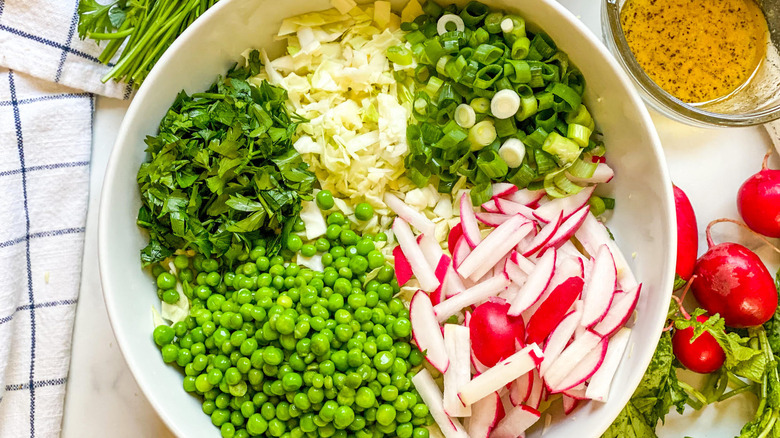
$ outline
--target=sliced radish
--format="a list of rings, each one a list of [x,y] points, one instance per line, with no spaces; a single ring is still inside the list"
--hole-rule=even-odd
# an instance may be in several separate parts
[[[446,413],[443,406],[443,396],[438,386],[428,371],[423,368],[411,379],[422,400],[428,407],[430,413],[446,438],[470,438],[466,431],[457,419],[449,417]]]
[[[530,274],[535,268],[536,264],[520,254],[514,250],[510,256],[513,263],[517,264],[526,274]]]
[[[453,255],[453,263],[455,268],[457,269],[471,252],[471,248],[466,240],[465,236],[462,236],[455,245]]]
[[[444,342],[447,354],[450,360],[450,364],[444,375],[443,382],[443,405],[446,413],[452,417],[463,417],[471,415],[471,407],[465,406],[461,403],[458,397],[458,393],[461,388],[470,381],[471,375],[471,367],[469,353],[471,348],[470,333],[468,327],[453,324],[444,324]]]
[[[502,197],[509,201],[525,205],[530,206],[536,203],[540,200],[545,196],[546,192],[545,190],[535,190],[521,189],[509,195]]]
[[[587,386],[585,382],[583,382],[578,385],[562,392],[563,395],[578,400],[584,400],[589,398],[586,395]]]
[[[553,236],[542,246],[539,251],[542,252],[549,247],[553,247],[557,248],[572,237],[579,228],[589,213],[590,209],[589,205],[586,205],[575,212],[560,225]]]
[[[462,227],[461,223],[459,223],[452,227],[448,236],[448,250],[450,254],[454,254],[454,249],[456,244],[461,237],[463,233],[462,231]]]
[[[562,223],[563,219],[562,213],[559,213],[556,219],[546,224],[533,239],[529,242],[527,247],[522,248],[522,255],[527,257],[535,253],[545,245],[553,236],[558,230]]]
[[[590,273],[588,277],[588,281],[583,289],[584,309],[581,324],[586,327],[590,327],[602,319],[608,310],[612,301],[616,286],[617,280],[617,274],[613,257],[611,252],[606,245],[602,245],[598,250],[594,259]]]
[[[437,321],[433,306],[428,295],[421,291],[417,291],[413,297],[410,304],[410,320],[412,327],[413,335],[415,342],[420,350],[424,352],[429,363],[442,373],[446,372],[449,365],[449,358],[445,346],[441,330]]]
[[[545,346],[544,351],[545,356],[539,368],[540,377],[544,377],[546,372],[565,348],[579,326],[582,314],[582,310],[574,310],[568,314],[552,332]]]
[[[492,430],[504,415],[504,409],[500,397],[497,392],[480,400],[472,405],[472,414],[469,420],[468,427],[468,433],[471,438],[488,438]]]
[[[435,229],[435,224],[422,213],[402,201],[397,197],[390,193],[385,193],[384,200],[385,204],[401,218],[418,229],[421,233],[426,234],[434,235]]]
[[[603,336],[610,336],[614,333],[627,322],[633,313],[638,301],[641,291],[642,284],[628,291],[616,293],[611,305],[606,314],[598,324],[593,327],[593,331]]]
[[[558,286],[570,278],[574,277],[578,277],[582,278],[583,274],[582,267],[578,259],[563,258],[557,255],[556,260],[556,265],[553,276],[548,285],[539,299],[525,311],[522,313],[524,320],[529,321],[531,316],[536,312],[541,305]]]
[[[495,428],[491,434],[491,438],[516,438],[524,435],[525,431],[538,421],[541,415],[539,411],[531,407],[523,405],[519,405],[511,409]]]
[[[563,407],[565,415],[569,415],[575,410],[578,405],[580,400],[576,398],[571,397],[565,394],[564,394],[562,398],[563,403]]]
[[[629,290],[634,288],[638,284],[623,254],[618,247],[616,243],[611,237],[606,227],[591,214],[589,214],[575,234],[577,239],[591,256],[595,255],[601,245],[607,245],[612,253],[615,263],[618,275],[618,284],[622,290]]]
[[[561,392],[574,387],[585,381],[592,376],[603,362],[608,344],[608,339],[588,330],[568,346],[553,363],[545,374],[544,378],[547,388],[553,393]]]
[[[502,224],[511,218],[513,216],[499,213],[487,213],[481,212],[475,214],[477,220],[482,223],[486,225],[494,228]]]
[[[452,264],[450,264],[444,281],[446,288],[444,294],[444,298],[448,299],[462,292],[467,289],[464,284],[461,278],[457,273],[454,268]]]
[[[417,243],[409,225],[403,218],[397,217],[394,221],[392,229],[398,243],[407,259],[412,271],[419,282],[421,289],[427,292],[432,292],[438,287],[439,282],[435,275],[434,269],[428,263],[423,252]]]
[[[500,212],[497,207],[494,199],[492,199],[482,204],[481,207],[485,212],[492,213],[500,213]]]
[[[418,244],[430,267],[435,271],[444,255],[443,251],[439,243],[433,235],[421,234],[423,235],[418,236]],[[442,281],[440,277],[438,281]]]
[[[526,282],[528,278],[528,274],[513,260],[517,260],[517,256],[516,258],[511,256],[506,259],[503,270],[505,276],[518,286],[522,286]],[[517,255],[517,253],[513,251],[512,255]]]
[[[520,290],[517,294],[515,300],[511,302],[511,306],[508,312],[511,315],[519,315],[539,300],[550,283],[554,272],[556,260],[556,251],[552,250],[546,252],[537,262],[533,271],[529,274],[527,279]]]
[[[467,192],[461,196],[460,203],[460,215],[463,234],[471,248],[476,247],[482,240],[481,235],[471,200]]]
[[[509,285],[510,281],[503,276],[493,277],[485,281],[481,282],[462,292],[436,305],[433,309],[439,322],[442,323],[459,312],[464,308],[484,301],[493,296],[497,295]]]
[[[595,186],[585,188],[578,193],[564,198],[557,198],[537,208],[533,213],[534,217],[543,222],[548,223],[554,220],[561,213],[564,219],[568,218],[572,214],[587,204],[595,188]]]
[[[533,375],[533,383],[526,404],[534,409],[538,409],[544,396],[545,390],[543,382],[538,372],[538,369],[534,369],[532,373]]]
[[[533,315],[527,324],[526,333],[526,342],[542,343],[558,325],[566,315],[573,304],[580,296],[582,292],[583,280],[579,277],[571,277],[555,288],[550,295],[541,305]]]
[[[528,373],[525,375],[520,377],[513,382],[510,388],[510,400],[514,406],[525,403],[530,396],[534,381],[533,373]]]
[[[511,251],[524,236],[530,232],[534,225],[527,219],[519,215],[513,217],[509,220],[493,230],[485,239],[482,243],[475,248],[457,268],[459,274],[464,277],[476,280],[482,277],[488,272],[507,254]]]
[[[534,217],[532,209],[526,205],[510,201],[500,198],[494,198],[497,209],[503,214],[510,215],[518,215],[518,214],[530,219]]]
[[[622,328],[610,339],[604,361],[599,369],[591,378],[586,393],[587,398],[603,402],[606,402],[609,395],[611,384],[621,360],[627,348],[631,332],[630,328]]]
[[[483,373],[475,377],[467,384],[462,387],[459,393],[459,398],[464,405],[470,405],[498,390],[524,374],[534,369],[543,356],[542,352],[536,344],[531,344],[514,354],[508,358],[501,361]]]
[[[492,191],[493,197],[505,197],[511,195],[519,190],[517,186],[510,183],[503,182],[501,183],[494,183],[492,187]]]
[[[413,274],[411,266],[409,263],[400,246],[393,247],[393,253],[396,277],[400,287],[407,283]]]

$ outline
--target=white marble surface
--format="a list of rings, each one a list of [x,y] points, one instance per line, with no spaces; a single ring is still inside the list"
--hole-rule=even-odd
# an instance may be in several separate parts
[[[103,302],[97,266],[97,207],[106,164],[120,123],[128,103],[102,98],[98,98],[93,146],[90,204],[87,226],[82,281],[73,339],[73,351],[65,405],[62,436],[68,438],[111,437],[167,437],[172,435],[156,414],[137,386],[116,344]],[[691,128],[653,113],[653,119],[660,135],[673,181],[687,192],[697,213],[701,236],[700,251],[705,249],[703,229],[710,220],[721,217],[738,218],[735,201],[736,192],[743,181],[759,169],[762,157],[772,143],[762,128],[710,129]],[[733,437],[751,416],[754,402],[743,396],[683,417],[673,414],[668,417],[666,425],[658,430],[662,437],[694,436],[698,437]],[[717,241],[731,239],[755,248],[770,266],[776,269],[780,262],[778,257],[730,224],[720,224],[714,234]],[[596,0],[560,0],[600,36],[599,13]],[[773,164],[780,165],[775,155]]]

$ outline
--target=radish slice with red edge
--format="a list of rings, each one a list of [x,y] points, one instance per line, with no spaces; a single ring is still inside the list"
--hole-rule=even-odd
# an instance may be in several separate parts
[[[513,216],[499,213],[487,213],[481,212],[475,214],[477,220],[482,223],[488,226],[492,227],[496,227],[502,224],[511,218]]]
[[[482,240],[481,234],[470,197],[467,192],[462,194],[460,201],[460,216],[463,235],[471,248],[476,247]]]
[[[540,405],[543,398],[545,392],[545,388],[543,382],[538,373],[538,369],[534,369],[532,375],[533,373],[533,383],[526,404],[531,407],[538,409]]]
[[[457,273],[454,268],[452,264],[448,268],[448,272],[445,281],[447,284],[446,292],[443,297],[448,299],[462,292],[467,289],[464,284],[461,278]]]
[[[543,198],[546,194],[546,190],[535,190],[533,191],[526,188],[517,191],[509,195],[502,197],[509,201],[525,205],[530,206],[536,203]]]
[[[558,286],[570,278],[574,277],[578,277],[582,278],[583,275],[582,266],[579,261],[575,259],[563,258],[558,255],[556,258],[556,265],[553,276],[548,285],[538,300],[526,310],[522,313],[524,320],[529,321],[531,316],[536,312],[541,305]]]
[[[438,287],[439,282],[435,275],[434,269],[428,263],[423,252],[417,243],[409,225],[403,218],[397,217],[393,222],[392,230],[415,276],[420,284],[421,289],[427,292],[432,292]]]
[[[589,398],[586,395],[587,386],[585,382],[583,382],[578,385],[570,389],[563,391],[562,394],[566,397],[572,398],[578,400],[584,400]]]
[[[423,235],[418,236],[418,244],[430,267],[435,271],[437,268],[444,254],[439,243],[433,235],[421,234]],[[442,281],[440,277],[438,281]]]
[[[494,197],[505,197],[511,195],[519,190],[517,186],[511,183],[502,182],[498,183],[494,183],[492,187],[492,193]]]
[[[543,356],[542,352],[536,344],[531,344],[508,358],[501,361],[483,373],[475,377],[467,384],[462,387],[458,395],[462,403],[467,406],[472,404],[494,392],[495,392],[519,377],[536,368],[538,364]]]
[[[462,236],[455,245],[453,255],[453,266],[457,269],[471,252],[471,249],[465,237],[466,236]]]
[[[425,353],[426,358],[431,365],[442,373],[445,373],[449,365],[449,358],[446,350],[442,333],[436,318],[434,308],[428,295],[421,291],[417,291],[410,302],[410,319],[414,340],[420,350]]]
[[[402,201],[397,197],[390,193],[385,193],[384,197],[384,201],[387,206],[408,223],[414,226],[419,231],[424,234],[434,235],[435,229],[435,224],[422,213]]]
[[[494,198],[496,206],[500,213],[508,215],[521,215],[529,219],[533,219],[533,210],[529,207],[525,205],[500,198]]]
[[[520,377],[513,382],[509,390],[510,400],[514,406],[516,406],[525,403],[528,399],[530,395],[534,380],[533,373],[528,373],[525,375]]]
[[[605,358],[601,366],[595,374],[591,378],[586,393],[586,397],[595,400],[602,402],[606,402],[609,395],[611,385],[615,374],[622,358],[627,348],[631,333],[631,329],[624,327],[617,332],[609,341]]]
[[[549,241],[558,230],[562,223],[563,219],[562,214],[559,214],[557,219],[543,226],[536,236],[529,242],[527,247],[521,248],[522,255],[526,257],[533,255]]]
[[[519,405],[511,409],[497,425],[491,434],[491,438],[516,438],[523,435],[525,431],[538,421],[541,415],[539,411],[531,407],[523,405]]]
[[[582,310],[574,310],[568,314],[552,332],[544,348],[544,352],[545,356],[539,368],[539,374],[543,377],[548,369],[566,347],[580,324],[582,314]]]
[[[452,227],[448,236],[448,250],[450,254],[454,254],[454,249],[456,244],[462,235],[462,227],[461,223],[459,223]]]
[[[564,394],[562,398],[564,412],[566,416],[567,415],[571,414],[577,407],[579,404],[579,399]]]
[[[500,397],[497,392],[482,399],[472,405],[472,414],[469,420],[468,427],[468,433],[471,438],[488,438],[491,432],[498,423],[504,416],[504,409]]]
[[[482,204],[481,207],[485,212],[492,213],[500,213],[500,212],[497,207],[494,199],[491,199]]]
[[[516,251],[513,251],[510,257],[513,263],[517,264],[525,273],[530,275],[531,272],[536,268],[536,264],[520,254]]]
[[[519,215],[513,217],[509,220],[492,231],[480,245],[476,246],[461,264],[457,268],[459,274],[464,277],[476,280],[482,277],[488,272],[507,254],[516,246],[523,237],[530,232],[534,225],[527,219]]]
[[[617,274],[614,259],[610,250],[606,245],[602,245],[596,254],[588,280],[583,290],[584,309],[581,324],[586,327],[590,327],[602,319],[608,310],[612,301],[616,289],[617,279]]]
[[[633,313],[638,301],[641,291],[642,284],[640,284],[628,291],[616,293],[610,306],[607,312],[600,322],[591,329],[603,336],[610,336],[614,333],[628,321]]]
[[[540,306],[527,323],[526,332],[526,341],[530,343],[542,343],[559,324],[566,315],[573,304],[580,296],[582,292],[583,280],[578,277],[571,277],[555,288],[549,296]]]
[[[441,324],[464,308],[484,301],[491,297],[496,296],[510,284],[510,281],[503,276],[493,277],[485,281],[481,282],[462,292],[438,304],[433,308],[437,319]]]
[[[393,252],[395,271],[396,277],[400,287],[407,283],[413,274],[411,266],[409,263],[400,246],[393,247]]]
[[[535,266],[535,269],[531,272],[520,290],[517,294],[515,300],[511,302],[511,306],[508,312],[511,316],[519,315],[539,300],[542,295],[550,283],[554,272],[556,260],[556,251],[552,250],[546,252],[539,260]]]
[[[527,280],[529,276],[523,269],[521,269],[517,263],[512,261],[518,258],[511,256],[506,259],[503,272],[504,272],[505,276],[518,286],[522,286]],[[517,255],[514,251],[512,255]]]
[[[558,248],[560,246],[571,238],[579,228],[589,213],[590,209],[589,205],[586,205],[574,213],[561,224],[553,235],[539,250],[539,252],[544,252],[547,248],[552,247]]]
[[[607,229],[595,216],[589,214],[575,234],[577,239],[591,256],[595,256],[598,250],[601,245],[607,245],[612,253],[615,263],[618,275],[618,285],[623,290],[628,290],[637,286],[637,282],[623,254],[618,247],[615,241],[611,238]]]
[[[453,324],[444,324],[444,342],[446,351],[451,363],[443,377],[443,405],[446,413],[452,417],[466,417],[472,414],[471,407],[462,405],[458,397],[458,392],[471,378],[471,367],[469,354],[471,347],[469,327]]]
[[[603,361],[606,354],[608,339],[588,330],[568,346],[553,363],[545,374],[544,378],[547,388],[553,393],[558,393],[574,387],[585,381],[595,373]]]
[[[583,188],[579,193],[563,198],[557,198],[541,206],[532,212],[534,217],[543,222],[548,223],[554,220],[560,213],[565,220],[572,214],[587,204],[596,186]]]
[[[412,382],[423,401],[428,407],[431,415],[438,425],[443,435],[447,438],[470,438],[457,418],[452,418],[446,414],[443,405],[443,396],[437,384],[432,377],[427,369],[423,368],[412,377]]]

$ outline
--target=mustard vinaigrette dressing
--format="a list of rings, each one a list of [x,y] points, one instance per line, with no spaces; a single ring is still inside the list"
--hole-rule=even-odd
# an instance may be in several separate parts
[[[628,44],[640,66],[656,84],[672,95],[687,103],[701,103],[711,101],[728,95],[748,81],[765,56],[768,34],[766,20],[761,10],[754,0],[627,0],[621,10],[621,24]]]

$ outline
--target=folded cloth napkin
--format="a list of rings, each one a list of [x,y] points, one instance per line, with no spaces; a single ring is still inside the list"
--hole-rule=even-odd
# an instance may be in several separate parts
[[[101,49],[91,41],[81,42],[77,36],[78,0],[0,0],[0,267],[0,423],[0,437],[56,437],[60,434],[66,381],[69,367],[72,330],[79,287],[88,196],[94,93],[126,99],[132,90],[126,85],[112,82],[104,84],[99,80],[109,69],[96,60]]]

